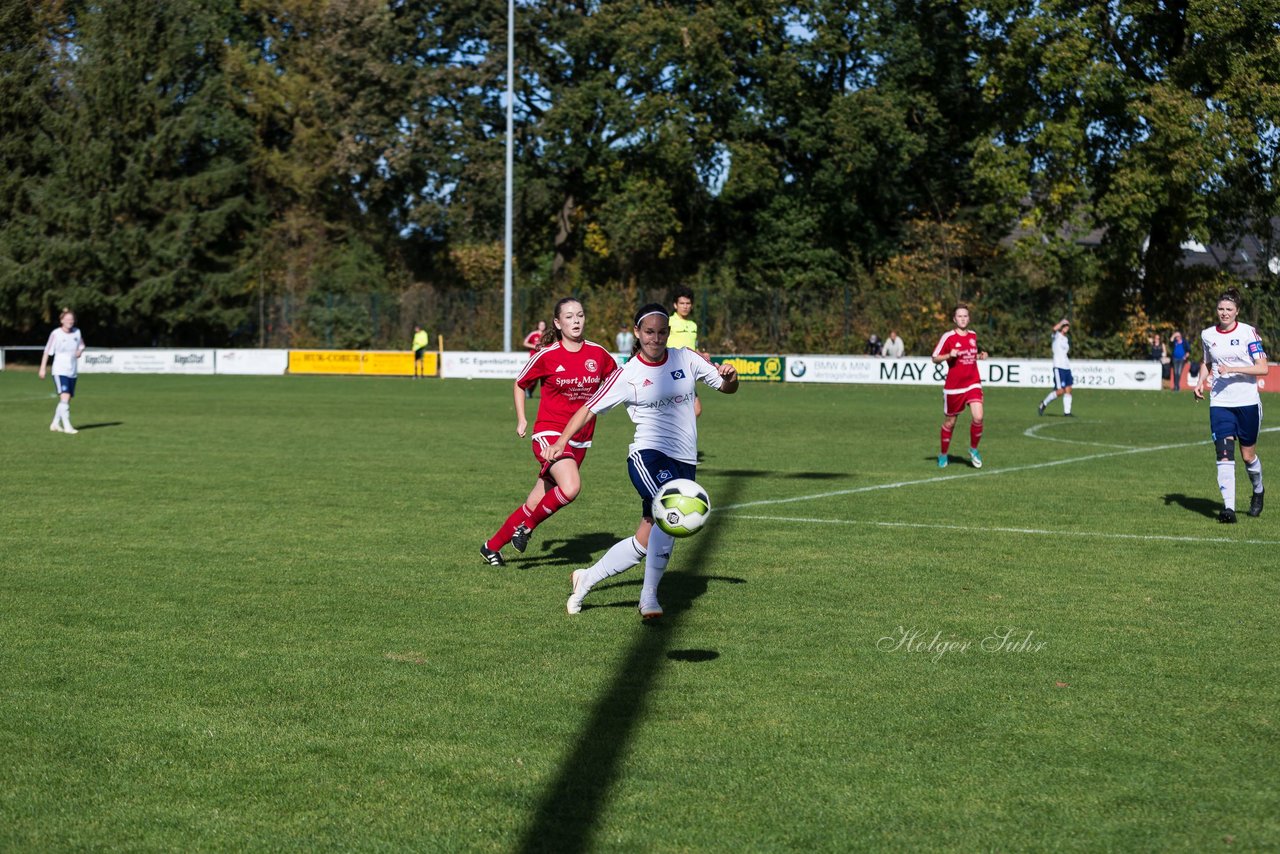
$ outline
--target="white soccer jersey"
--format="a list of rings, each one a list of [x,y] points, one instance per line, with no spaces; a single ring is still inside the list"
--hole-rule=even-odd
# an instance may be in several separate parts
[[[723,381],[714,365],[695,351],[681,348],[667,350],[665,361],[658,364],[648,363],[640,353],[608,377],[586,404],[592,412],[600,414],[620,404],[626,406],[628,414],[636,426],[631,452],[643,449],[657,450],[678,461],[697,465],[697,432],[694,411],[695,385],[698,380],[715,389],[721,388]]]
[[[1234,407],[1255,405],[1260,403],[1256,376],[1237,374],[1218,376],[1217,366],[1238,367],[1247,367],[1254,364],[1255,359],[1266,357],[1258,330],[1248,324],[1236,322],[1229,330],[1221,331],[1215,325],[1205,329],[1201,334],[1205,363],[1210,368],[1211,384],[1210,404],[1223,407]]]
[[[84,346],[83,340],[80,330],[74,326],[69,333],[59,327],[51,331],[45,350],[46,355],[53,356],[52,371],[53,376],[77,377],[77,354]]]
[[[1061,332],[1054,331],[1051,347],[1052,351],[1053,367],[1059,369],[1070,370],[1070,365],[1068,355],[1070,347],[1069,337]]]

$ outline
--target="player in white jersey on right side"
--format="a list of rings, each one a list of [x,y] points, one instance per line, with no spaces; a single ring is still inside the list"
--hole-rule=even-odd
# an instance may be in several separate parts
[[[77,361],[85,348],[80,330],[75,327],[75,315],[69,308],[63,308],[60,314],[60,327],[52,331],[42,354],[38,377],[45,380],[49,356],[53,357],[52,373],[59,400],[54,417],[49,429],[54,432],[73,434],[78,432],[70,422],[70,400],[74,395],[77,376]]]
[[[1235,504],[1235,445],[1237,441],[1253,488],[1248,515],[1256,517],[1262,513],[1264,492],[1261,463],[1255,449],[1262,418],[1262,407],[1257,385],[1258,377],[1267,375],[1269,368],[1263,344],[1256,328],[1238,321],[1240,298],[1235,288],[1230,288],[1219,297],[1216,309],[1218,323],[1202,332],[1203,361],[1199,380],[1193,391],[1196,400],[1203,399],[1206,385],[1210,386],[1210,425],[1216,451],[1218,484],[1225,504],[1217,519],[1222,523],[1236,523]]]
[[[634,317],[638,351],[622,368],[610,375],[563,429],[559,439],[544,452],[544,458],[551,462],[564,454],[566,441],[598,414],[623,404],[636,427],[628,456],[629,476],[642,501],[641,520],[634,535],[613,545],[595,565],[571,574],[572,593],[565,607],[570,615],[581,612],[583,600],[593,585],[645,560],[645,571],[639,604],[640,616],[647,622],[663,615],[656,593],[671,554],[675,538],[654,525],[651,506],[653,498],[664,483],[677,478],[695,479],[697,456],[697,430],[694,404],[697,381],[729,395],[736,392],[739,384],[735,368],[729,364],[716,365],[692,349],[668,348],[669,318],[664,307],[656,303],[643,306]]]
[[[1073,381],[1068,354],[1070,347],[1069,336],[1070,326],[1068,319],[1064,318],[1053,327],[1053,336],[1051,345],[1053,364],[1054,390],[1050,392],[1038,407],[1038,414],[1043,415],[1047,406],[1059,396],[1063,398],[1064,416],[1072,416],[1072,389]]]

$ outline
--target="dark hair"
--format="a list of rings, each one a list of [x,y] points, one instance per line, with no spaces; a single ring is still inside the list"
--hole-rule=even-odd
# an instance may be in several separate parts
[[[639,329],[639,324],[643,318],[651,314],[661,314],[665,317],[669,318],[669,314],[667,310],[663,305],[656,303],[650,303],[643,306],[636,311],[633,322],[633,328]],[[633,357],[640,349],[640,345],[638,335],[635,342],[633,342],[632,351]]]
[[[553,324],[544,332],[539,343],[539,347],[545,347],[552,343],[562,340],[562,331]],[[580,300],[574,297],[566,297],[559,300],[555,305],[552,316],[553,320],[559,318],[560,312],[563,306],[572,302],[581,304]]]
[[[1240,305],[1240,295],[1237,289],[1233,287],[1228,287],[1218,298],[1217,302],[1228,300],[1234,303],[1238,311]]]
[[[693,291],[687,287],[680,287],[674,291],[672,298],[672,304],[673,304],[682,297],[687,298],[692,302],[694,298]]]
[[[660,313],[669,318],[669,313],[664,305],[656,303],[650,303],[641,307],[635,312],[633,320],[633,327],[638,328],[639,324],[644,317],[650,314]]]

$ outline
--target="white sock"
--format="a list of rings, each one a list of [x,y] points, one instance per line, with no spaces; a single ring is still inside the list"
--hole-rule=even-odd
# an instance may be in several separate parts
[[[1262,469],[1261,465],[1260,458],[1255,456],[1254,460],[1245,464],[1245,467],[1252,484],[1254,493],[1259,493],[1263,491]]]
[[[1051,403],[1052,403],[1057,396],[1056,391],[1050,392],[1042,402],[1041,407],[1047,407]]]
[[[71,427],[69,416],[69,403],[65,402],[60,402],[57,407],[55,421],[59,422],[63,425],[64,429]]]
[[[633,536],[616,543],[592,566],[586,570],[587,589],[604,579],[620,573],[638,564],[646,555],[646,550]]]
[[[642,603],[649,599],[656,599],[657,590],[669,561],[674,544],[675,538],[663,531],[655,525],[650,533],[648,553],[645,564],[644,580],[640,598]]]
[[[1235,466],[1234,461],[1220,460],[1217,463],[1217,476],[1219,488],[1222,495],[1225,509],[1235,510]]]
[[[1072,395],[1068,393],[1063,396],[1064,414],[1071,414],[1072,402]]]

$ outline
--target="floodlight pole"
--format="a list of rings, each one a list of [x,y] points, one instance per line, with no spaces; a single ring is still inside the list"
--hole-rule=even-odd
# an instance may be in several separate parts
[[[505,199],[504,248],[504,352],[512,352],[513,243],[513,114],[514,92],[514,48],[515,0],[508,0],[506,126]]]

